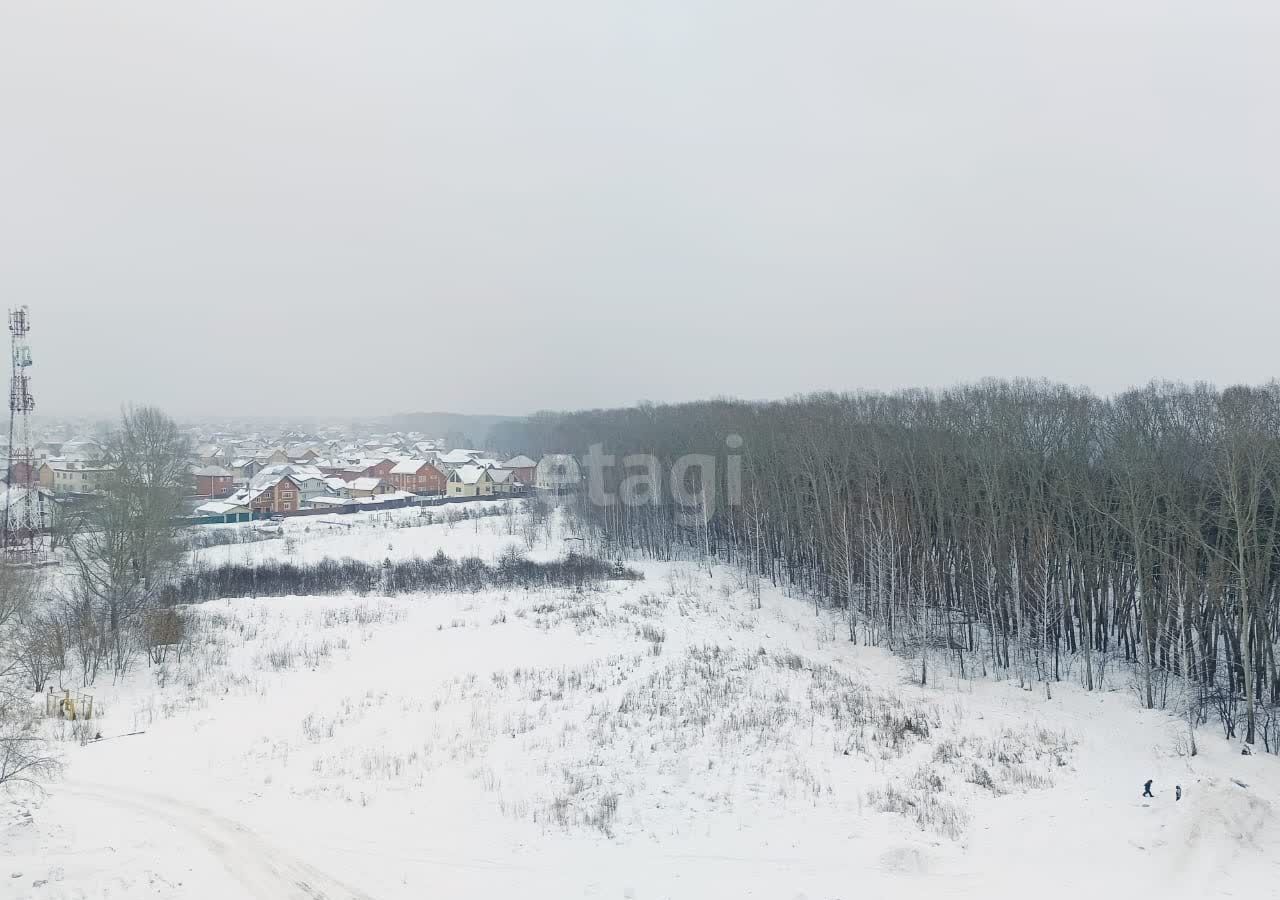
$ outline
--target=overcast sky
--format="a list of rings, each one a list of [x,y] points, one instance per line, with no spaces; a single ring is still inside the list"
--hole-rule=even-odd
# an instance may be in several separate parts
[[[351,414],[433,409],[496,413],[733,395],[770,398],[808,390],[943,384],[989,376],[1043,376],[1111,391],[1156,377],[1258,382],[1278,375],[1280,348],[1280,3],[1152,0],[809,2],[678,0],[135,2],[0,2],[0,305],[30,304],[38,410],[47,414],[111,411],[126,401],[158,403],[174,414]]]

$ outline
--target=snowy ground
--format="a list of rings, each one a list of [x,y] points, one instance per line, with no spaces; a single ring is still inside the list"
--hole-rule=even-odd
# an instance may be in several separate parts
[[[1127,684],[1095,694],[1057,684],[1051,698],[992,681],[913,683],[901,659],[847,642],[839,622],[794,599],[766,590],[760,611],[734,573],[679,564],[647,564],[644,582],[610,584],[600,591],[518,591],[394,598],[289,598],[219,601],[197,607],[199,639],[181,661],[139,670],[124,684],[94,686],[103,741],[79,746],[65,723],[65,776],[41,802],[22,798],[0,806],[0,896],[44,898],[420,898],[570,898],[1135,897],[1268,896],[1280,875],[1275,803],[1280,799],[1280,764],[1268,755],[1246,757],[1205,729],[1196,758],[1181,755],[1183,729],[1166,714],[1137,709]],[[553,557],[566,545],[504,517],[424,525],[403,515],[371,514],[353,525],[288,522],[286,538],[198,550],[201,560],[477,554],[491,559],[511,545]],[[1156,799],[1138,796],[1147,777],[1155,778]]]

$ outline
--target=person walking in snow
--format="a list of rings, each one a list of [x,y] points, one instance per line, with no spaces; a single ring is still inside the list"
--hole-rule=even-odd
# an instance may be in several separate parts
[[[1182,794],[1182,790],[1180,785],[1175,785],[1175,800],[1180,801]]]
[[[1151,788],[1154,780],[1146,780],[1144,787],[1143,797],[1154,797]]]

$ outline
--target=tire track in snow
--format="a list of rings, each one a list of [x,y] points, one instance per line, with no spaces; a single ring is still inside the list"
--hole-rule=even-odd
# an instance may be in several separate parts
[[[109,788],[77,782],[65,782],[59,787],[74,797],[117,808],[124,807],[172,827],[203,848],[220,863],[246,891],[244,896],[264,900],[372,900],[369,895],[348,886],[269,844],[243,825],[198,806],[160,795],[120,788]]]

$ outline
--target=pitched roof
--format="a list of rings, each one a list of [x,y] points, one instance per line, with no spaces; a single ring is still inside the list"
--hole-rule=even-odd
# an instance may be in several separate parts
[[[453,450],[447,453],[441,454],[439,458],[443,462],[447,464],[453,464],[464,465],[473,462],[475,456],[479,455],[477,451]]]
[[[248,507],[244,503],[227,500],[207,502],[197,507],[195,511],[209,515],[224,515],[234,511],[248,511]]]
[[[504,462],[501,466],[506,469],[529,468],[535,467],[537,464],[535,461],[524,455],[518,455]]]
[[[466,484],[474,484],[479,482],[487,476],[492,481],[492,477],[486,468],[474,465],[465,465],[454,469],[450,476],[452,480],[456,480]]]
[[[422,468],[431,465],[427,461],[418,459],[409,459],[398,462],[391,470],[391,474],[417,474]]]

